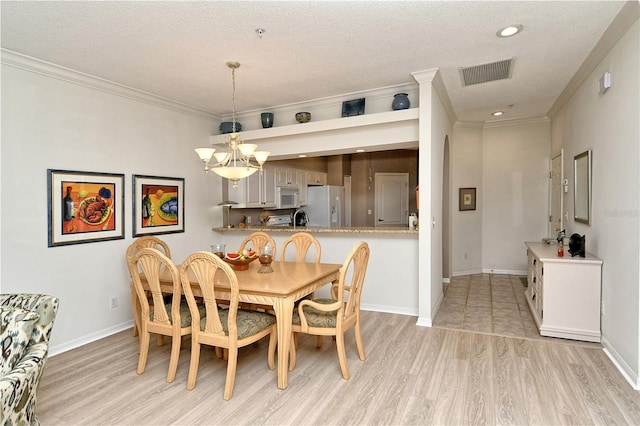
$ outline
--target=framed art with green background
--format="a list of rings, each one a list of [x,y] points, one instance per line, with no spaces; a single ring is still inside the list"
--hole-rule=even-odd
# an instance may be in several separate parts
[[[133,236],[151,235],[184,232],[184,178],[179,178],[133,175]]]

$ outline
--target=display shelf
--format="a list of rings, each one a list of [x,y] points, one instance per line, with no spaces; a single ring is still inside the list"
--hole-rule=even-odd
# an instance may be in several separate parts
[[[417,121],[419,116],[419,108],[411,108],[411,109],[392,111],[348,117],[317,121],[313,121],[306,123],[281,126],[262,129],[249,130],[241,132],[243,141],[262,140],[317,133],[369,127],[396,123],[401,124],[405,122],[414,120]],[[224,134],[210,136],[210,143],[214,145],[226,143],[228,135]]]

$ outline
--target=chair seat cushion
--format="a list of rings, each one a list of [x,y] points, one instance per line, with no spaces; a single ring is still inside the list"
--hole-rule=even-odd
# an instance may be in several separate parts
[[[271,314],[255,311],[238,309],[236,318],[238,339],[243,339],[256,334],[267,328],[271,327],[276,321],[275,317]],[[228,335],[228,309],[218,308],[218,312],[225,334]],[[203,317],[200,324],[202,330],[204,331],[207,318]]]
[[[191,315],[189,307],[187,303],[183,301],[180,305],[180,316],[181,328],[190,327],[192,320]],[[169,321],[173,324],[172,313],[172,305],[173,304],[169,303],[165,305],[166,307],[167,313],[169,317]],[[205,309],[203,305],[199,305],[199,308],[201,317],[205,317]],[[150,319],[153,320],[153,310],[150,313]]]
[[[325,328],[335,328],[336,324],[337,310],[327,312],[321,311],[309,305],[305,305],[303,308],[307,322],[310,327]],[[314,299],[313,302],[321,304],[330,304],[338,302],[334,299]],[[293,325],[301,325],[299,313],[296,309],[293,314]]]
[[[0,371],[0,376],[3,377],[10,372],[22,357],[30,343],[34,328],[40,316],[37,313],[14,307],[8,306],[2,306],[0,309],[0,339],[1,357],[2,363]]]

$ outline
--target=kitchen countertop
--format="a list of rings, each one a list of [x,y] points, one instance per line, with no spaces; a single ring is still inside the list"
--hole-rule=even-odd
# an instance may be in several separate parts
[[[213,228],[212,230],[218,232],[254,232],[259,231],[271,233],[287,233],[296,232],[325,233],[367,233],[390,234],[418,234],[418,230],[405,227],[340,227],[326,228],[320,227],[292,226],[259,226],[237,227],[230,228],[222,227]]]

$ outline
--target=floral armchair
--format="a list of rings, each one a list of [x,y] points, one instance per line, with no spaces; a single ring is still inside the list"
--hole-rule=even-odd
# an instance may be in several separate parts
[[[2,408],[0,424],[4,426],[21,425],[39,425],[35,412],[36,392],[47,356],[49,340],[58,308],[59,300],[53,296],[34,294],[0,294],[0,348],[1,352],[0,379],[0,393],[2,400]]]

